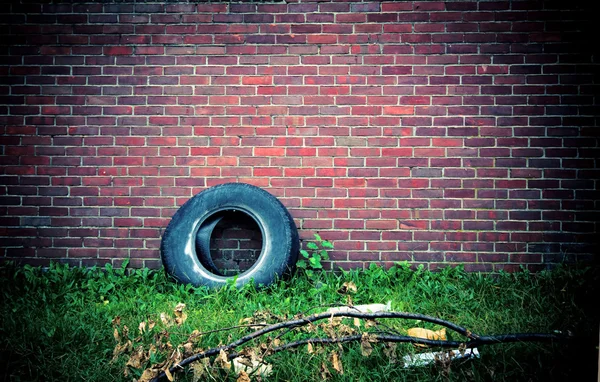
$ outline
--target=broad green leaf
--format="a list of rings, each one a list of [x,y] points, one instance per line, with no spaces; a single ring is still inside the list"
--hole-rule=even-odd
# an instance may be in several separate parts
[[[303,257],[308,258],[310,257],[309,253],[305,250],[300,250],[300,253]]]
[[[321,242],[322,240],[322,239],[319,234],[316,234],[315,232],[314,236],[316,241]]]
[[[310,258],[309,257],[309,262],[312,267],[317,269],[321,269],[322,267],[322,266],[320,262],[320,256],[314,256]]]
[[[322,243],[321,241],[321,246],[325,248],[329,248],[332,249],[333,247],[332,243],[328,241],[323,241]]]
[[[319,249],[317,245],[313,242],[309,242],[308,244],[307,242],[307,248],[314,250],[318,250]]]
[[[299,260],[298,262],[297,260],[296,266],[300,268],[306,269],[307,265],[307,264],[305,260]]]

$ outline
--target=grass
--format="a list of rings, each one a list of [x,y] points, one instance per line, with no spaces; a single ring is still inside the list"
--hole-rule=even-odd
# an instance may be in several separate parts
[[[597,341],[599,316],[597,305],[599,281],[598,270],[561,268],[533,275],[526,272],[496,275],[468,274],[456,267],[434,273],[400,264],[387,271],[379,267],[340,273],[318,273],[309,278],[304,273],[261,290],[248,286],[239,291],[230,286],[214,291],[172,283],[162,272],[145,269],[128,271],[122,268],[83,269],[54,264],[46,272],[36,268],[7,265],[0,267],[0,370],[4,381],[129,381],[140,376],[144,368],[163,361],[196,330],[204,332],[237,325],[256,312],[271,312],[271,316],[262,317],[270,323],[303,312],[319,312],[315,307],[346,303],[347,297],[336,292],[344,282],[355,282],[358,292],[352,296],[354,304],[391,302],[392,310],[427,314],[455,322],[479,334],[568,331],[578,336]],[[400,361],[394,363],[382,344],[374,344],[372,355],[364,357],[359,343],[350,343],[339,347],[334,345],[309,354],[306,347],[269,356],[265,360],[274,366],[272,375],[262,380],[309,381],[322,379],[324,364],[330,373],[327,377],[334,381],[350,380],[451,381],[473,380],[496,381],[564,380],[578,376],[596,379],[597,346],[557,343],[552,344],[518,343],[494,345],[480,348],[481,358],[464,362],[407,369],[402,368],[401,356],[417,351],[410,344],[399,344],[395,353]],[[202,335],[194,345],[205,349],[230,342],[250,332],[248,327]],[[160,319],[163,312],[172,321],[176,304],[184,302],[187,319],[180,325],[166,326]],[[146,354],[152,347],[156,349],[150,360],[143,359],[139,368],[125,365],[138,347]],[[414,326],[439,329],[426,323],[397,320],[384,322],[400,332]],[[116,327],[122,344],[131,339],[131,347],[113,358],[113,351],[117,343],[114,333]],[[221,371],[214,375],[205,375],[203,380],[236,380],[238,376]],[[333,369],[330,357],[332,351],[338,352],[344,371],[343,376]],[[306,337],[306,333],[296,330],[282,336],[282,343]],[[177,380],[192,381],[193,373],[188,371],[176,375]],[[146,322],[146,331],[140,334],[138,328],[141,322]]]

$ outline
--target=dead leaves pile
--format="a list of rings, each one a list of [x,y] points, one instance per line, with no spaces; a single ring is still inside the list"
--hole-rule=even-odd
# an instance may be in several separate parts
[[[171,382],[175,379],[169,369],[178,365],[184,359],[202,352],[198,345],[203,335],[200,331],[194,330],[185,341],[175,346],[170,342],[170,331],[182,326],[187,321],[186,304],[178,303],[170,314],[162,312],[156,320],[150,319],[139,323],[136,331],[121,323],[120,317],[115,317],[112,322],[115,345],[111,363],[122,357],[127,357],[124,370],[124,376],[135,382],[149,382],[163,372]],[[204,380],[222,380],[225,373],[234,373],[237,377],[237,382],[259,381],[273,373],[273,367],[264,361],[264,357],[273,353],[273,349],[281,345],[279,338],[270,338],[254,347],[247,347],[234,355],[222,348],[212,362],[208,357],[190,364],[193,382]],[[333,339],[360,334],[360,350],[363,357],[370,357],[374,350],[373,344],[378,342],[377,338],[372,332],[364,331],[379,325],[375,320],[336,317],[332,316],[319,324],[308,323],[292,329],[306,333],[310,333],[315,337],[327,337]],[[320,371],[321,377],[326,380],[331,378],[333,374],[344,375],[342,360],[343,347],[339,343],[336,350],[325,353],[325,346],[307,343],[307,352],[312,355],[322,354]],[[254,331],[262,328],[267,325],[286,321],[287,317],[280,317],[268,311],[256,311],[253,316],[239,320],[240,325]],[[445,329],[436,332],[419,328],[411,328],[408,334],[415,337],[445,340]],[[397,363],[397,343],[382,343],[383,354],[392,363]],[[351,303],[350,295],[358,292],[355,283],[347,282],[338,290]]]
[[[151,319],[139,323],[136,337],[133,336],[127,325],[121,325],[121,319],[118,315],[112,321],[114,339],[116,343],[113,353],[112,363],[125,354],[129,357],[124,367],[124,376],[129,377],[144,369],[140,377],[135,382],[147,382],[159,375],[163,370],[169,380],[173,382],[174,378],[169,372],[169,368],[179,363],[186,356],[194,354],[199,350],[194,345],[200,336],[198,331],[193,332],[186,343],[174,347],[170,341],[170,334],[167,329],[175,325],[180,326],[186,321],[185,304],[181,303],[174,308],[172,316],[165,313],[160,313],[161,331],[154,330],[157,326],[157,322]],[[153,334],[151,345],[147,348],[142,344],[145,336]],[[155,358],[164,358],[162,362],[150,364],[150,360]]]

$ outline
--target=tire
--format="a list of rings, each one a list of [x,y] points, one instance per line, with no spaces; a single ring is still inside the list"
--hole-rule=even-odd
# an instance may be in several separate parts
[[[194,196],[178,209],[170,221],[163,235],[161,243],[161,256],[166,272],[180,282],[194,285],[216,288],[226,285],[233,277],[224,277],[214,264],[210,255],[210,237],[214,228],[227,211],[237,211],[247,214],[256,222],[261,231],[263,242],[261,252],[256,261],[250,268],[235,277],[237,288],[252,281],[256,286],[268,286],[277,279],[293,272],[298,257],[299,241],[297,229],[290,214],[277,198],[260,188],[245,183],[226,183],[208,189]]]

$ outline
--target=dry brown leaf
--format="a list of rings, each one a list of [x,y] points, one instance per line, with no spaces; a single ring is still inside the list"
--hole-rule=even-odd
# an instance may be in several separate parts
[[[331,374],[324,361],[321,366],[321,378],[324,380],[331,378],[332,374]]]
[[[384,342],[383,352],[388,359],[390,364],[395,364],[397,361],[397,343],[390,342],[386,342],[385,344]]]
[[[437,331],[433,331],[428,329],[420,328],[411,328],[407,330],[408,335],[412,337],[427,339],[432,340],[440,340],[444,341],[447,339],[446,334],[446,328],[443,328]],[[428,345],[422,344],[414,344],[415,346],[422,347],[428,347]]]
[[[120,355],[125,352],[128,347],[128,343],[124,343],[126,344],[117,344],[113,350],[113,361],[117,359],[119,356]]]
[[[313,354],[314,352],[313,346],[312,343],[308,342],[307,346],[307,350],[308,354]]]
[[[240,371],[236,380],[236,382],[251,382],[250,378],[246,372],[244,371]]]
[[[329,320],[330,325],[333,327],[339,326],[342,322],[342,318],[340,317],[329,317],[328,322]]]
[[[113,336],[116,342],[119,343],[121,342],[121,338],[120,336],[117,328],[115,328],[113,332]]]
[[[358,329],[361,326],[360,319],[356,317],[353,320],[354,327],[355,325]]]
[[[357,289],[356,285],[352,282],[344,282],[342,286],[338,291],[338,293],[343,294],[348,294],[353,293],[351,294],[357,293]]]
[[[170,371],[169,368],[171,366],[167,366],[164,370],[166,376],[168,380],[172,382],[174,381],[174,377]]]
[[[170,327],[174,325],[173,320],[164,312],[160,314],[161,323],[162,322],[166,327]]]
[[[342,336],[344,336],[351,335],[355,333],[355,329],[347,325],[343,324],[341,324],[338,329],[338,333]]]
[[[195,361],[192,365],[192,369],[193,373],[192,378],[192,382],[198,382],[202,380],[203,380],[203,376],[207,373],[207,370],[210,364],[210,360],[208,358],[204,358],[196,362]]]
[[[370,356],[373,350],[373,349],[370,342],[369,335],[366,333],[364,333],[361,338],[361,351],[362,355],[366,357]]]
[[[342,364],[339,358],[339,356],[337,352],[332,352],[330,356],[330,360],[332,364],[333,369],[337,371],[340,375],[343,375],[344,373]]]
[[[142,333],[146,332],[146,324],[147,326],[146,322],[140,322],[140,324],[138,326],[138,330],[140,334],[144,334]]]
[[[252,317],[247,317],[239,320],[238,322],[240,325],[251,324],[254,322],[254,318]]]
[[[119,326],[121,321],[121,320],[120,316],[116,316],[116,318],[115,316],[111,322],[112,325],[115,326]]]
[[[150,368],[145,370],[137,381],[138,382],[148,382],[155,378],[160,373],[159,369]]]
[[[346,297],[346,305],[350,306],[350,307],[354,305],[353,302],[352,296],[349,294],[347,294]]]
[[[256,352],[254,348],[250,347],[245,347],[239,352],[240,356],[250,359],[258,359],[257,355],[256,357]]]
[[[251,359],[244,357],[238,357],[233,360],[244,366],[251,368],[253,367],[253,364],[252,359]]]
[[[218,356],[215,358],[214,363],[213,363],[215,367],[218,367],[224,369],[230,369],[231,365],[228,359],[228,356],[226,352],[222,349],[221,349]]]
[[[193,330],[189,337],[188,336],[187,342],[190,342],[195,343],[202,335],[200,331],[196,329],[194,330]]]
[[[188,316],[187,317],[187,313],[183,312],[186,306],[184,303],[180,303],[174,308],[175,320],[176,324],[179,325],[183,324],[186,320]]]
[[[182,354],[180,350],[181,346],[179,344],[178,347],[174,349],[169,358],[169,362],[173,365],[176,365],[180,363],[183,358]]]
[[[369,328],[377,326],[377,322],[373,320],[367,319],[365,324],[365,328]]]
[[[130,358],[126,364],[126,366],[129,366],[136,369],[141,369],[142,365],[146,360],[146,355],[142,345],[140,345],[136,350],[136,351],[131,354]]]
[[[184,352],[183,350],[183,356],[187,358],[194,354],[194,347],[193,343],[189,342],[188,342],[183,345]]]
[[[336,338],[336,331],[330,323],[328,324],[327,324],[324,323],[319,325],[329,338]]]

